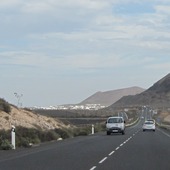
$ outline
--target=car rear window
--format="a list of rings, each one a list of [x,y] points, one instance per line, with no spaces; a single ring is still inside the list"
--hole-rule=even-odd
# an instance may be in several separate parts
[[[149,122],[145,122],[145,124],[154,124],[154,122],[152,121],[147,121]]]
[[[120,118],[110,118],[108,121],[108,123],[122,123],[124,121]]]

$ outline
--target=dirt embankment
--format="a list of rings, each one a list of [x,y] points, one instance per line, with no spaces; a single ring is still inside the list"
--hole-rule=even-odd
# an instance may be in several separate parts
[[[170,124],[170,111],[168,110],[159,110],[157,114],[155,116],[154,114],[154,118],[157,119],[155,120],[161,123],[164,122],[166,122]]]
[[[50,117],[39,115],[40,114],[35,114],[30,111],[29,111],[11,106],[11,111],[9,114],[5,112],[1,111],[0,112],[0,129],[2,129],[7,130],[11,128],[11,125],[16,126],[21,126],[29,128],[34,128],[44,130],[48,130],[58,128],[63,128],[61,127],[69,128],[59,120]]]

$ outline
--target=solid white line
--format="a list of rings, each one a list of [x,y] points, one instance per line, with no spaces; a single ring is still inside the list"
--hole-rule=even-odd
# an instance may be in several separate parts
[[[90,169],[91,170],[93,170],[97,167],[95,166]]]
[[[100,164],[104,162],[107,158],[106,156],[104,159],[99,162]]]
[[[170,137],[170,135],[157,128],[158,130],[167,136]]]
[[[116,151],[112,151],[109,155],[110,156]]]

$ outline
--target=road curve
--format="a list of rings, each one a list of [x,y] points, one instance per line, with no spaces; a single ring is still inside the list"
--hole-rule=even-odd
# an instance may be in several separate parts
[[[150,131],[144,132],[141,130],[144,119],[141,119],[136,126],[130,127],[126,129],[125,135],[119,134],[112,134],[107,137],[106,132],[97,133],[93,135],[77,137],[61,141],[50,142],[41,144],[39,146],[30,148],[19,148],[15,150],[5,151],[0,151],[0,169],[5,170],[28,170],[32,169],[39,170],[103,170],[107,169],[122,170],[144,170],[148,169],[161,170],[169,170],[170,168],[169,160],[170,154],[170,133],[169,131],[157,128],[155,132]]]

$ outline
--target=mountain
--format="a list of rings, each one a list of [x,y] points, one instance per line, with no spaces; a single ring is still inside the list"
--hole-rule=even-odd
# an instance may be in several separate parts
[[[100,91],[94,94],[80,103],[79,104],[79,105],[92,104],[99,104],[107,106],[109,106],[117,101],[124,96],[131,95],[139,94],[140,93],[144,91],[145,91],[145,89],[138,87],[129,87],[131,88],[126,88],[122,89],[114,90],[103,92]]]
[[[170,74],[167,75],[158,81],[152,86],[148,89],[140,94],[138,94],[134,96],[125,96],[123,97],[119,100],[110,106],[110,108],[115,109],[113,108],[128,107],[132,107],[137,106],[148,105],[154,108],[159,108],[170,107]]]

